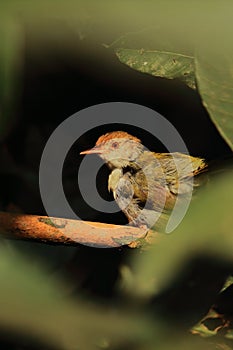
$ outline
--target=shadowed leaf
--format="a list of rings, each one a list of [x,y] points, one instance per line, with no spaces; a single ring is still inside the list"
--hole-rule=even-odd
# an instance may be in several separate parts
[[[173,79],[175,78],[179,79],[189,86],[190,88],[194,89],[196,88],[195,81],[194,68],[194,64],[193,57],[175,53],[171,52],[165,52],[153,50],[153,51],[138,50],[128,49],[120,49],[122,48],[116,50],[116,54],[121,62],[124,63],[130,67],[143,73],[146,73],[157,77],[161,77],[169,79]]]
[[[203,49],[197,56],[195,60],[196,70],[196,76],[199,90],[203,103],[207,110],[211,118],[219,131],[230,147],[233,149],[233,65],[232,60],[233,56],[233,52],[217,52],[207,52]]]

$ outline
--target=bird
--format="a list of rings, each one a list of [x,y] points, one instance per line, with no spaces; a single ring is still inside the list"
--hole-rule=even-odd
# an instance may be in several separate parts
[[[83,155],[96,154],[102,158],[109,168],[111,172],[108,180],[108,190],[113,192],[113,196],[119,207],[123,212],[131,225],[155,230],[162,233],[165,230],[166,224],[173,209],[179,198],[179,206],[182,206],[185,201],[189,199],[193,192],[201,183],[199,175],[207,170],[207,163],[203,158],[195,157],[182,153],[177,152],[171,153],[158,153],[148,150],[142,143],[140,139],[124,131],[112,131],[99,137],[94,147],[88,150],[80,152]]]

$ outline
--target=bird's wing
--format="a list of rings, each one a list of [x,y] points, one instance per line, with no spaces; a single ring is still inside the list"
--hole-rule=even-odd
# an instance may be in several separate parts
[[[176,152],[176,153],[155,154],[161,165],[166,175],[166,181],[169,188],[172,193],[177,194],[184,194],[193,190],[193,188],[198,186],[201,182],[199,177],[196,176],[207,170],[207,165],[203,159]]]
[[[168,154],[170,153],[160,154],[149,152],[145,152],[142,159],[137,161],[138,169],[134,166],[131,170],[124,172],[120,169],[114,169],[109,178],[109,187],[113,192],[114,197],[118,205],[130,222],[138,226],[143,225],[150,227],[155,225],[155,229],[159,225],[157,219],[162,220],[163,224],[167,221],[169,214],[173,208],[177,198],[178,193],[182,195],[182,201],[186,198],[186,194],[191,192],[193,188],[193,178],[207,167],[202,159],[192,157],[179,153]],[[177,163],[179,168],[177,171]]]

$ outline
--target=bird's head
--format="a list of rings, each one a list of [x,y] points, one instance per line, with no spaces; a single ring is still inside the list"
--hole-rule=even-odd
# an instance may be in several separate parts
[[[97,154],[106,162],[113,168],[120,168],[128,166],[138,158],[143,151],[144,147],[139,139],[131,135],[126,132],[120,131],[115,131],[103,135],[97,140],[96,144],[91,150],[84,151],[79,154]]]

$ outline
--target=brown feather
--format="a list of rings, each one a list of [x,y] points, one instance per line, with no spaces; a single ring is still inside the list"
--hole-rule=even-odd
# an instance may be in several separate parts
[[[108,141],[117,138],[124,138],[132,140],[136,142],[142,143],[141,142],[141,140],[136,137],[131,135],[126,132],[122,131],[117,131],[113,132],[107,133],[99,137],[99,138],[96,143],[96,146],[103,144]]]

